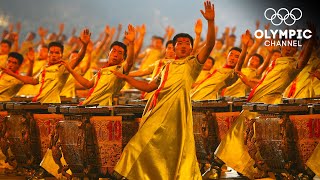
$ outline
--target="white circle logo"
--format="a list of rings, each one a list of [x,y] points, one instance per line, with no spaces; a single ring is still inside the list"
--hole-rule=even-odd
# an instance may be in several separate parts
[[[298,20],[302,18],[302,11],[298,8],[293,8],[289,13],[289,10],[285,8],[280,8],[277,12],[275,9],[271,8],[267,8],[264,13],[265,18],[268,20],[270,20],[273,25],[278,26],[282,24],[284,22],[287,26],[291,26]],[[297,10],[300,15],[297,18],[296,15],[292,13]],[[285,13],[285,15],[282,15],[281,12],[284,11]],[[271,16],[267,14],[272,13]],[[291,19],[291,22],[290,20],[288,24],[288,20]]]

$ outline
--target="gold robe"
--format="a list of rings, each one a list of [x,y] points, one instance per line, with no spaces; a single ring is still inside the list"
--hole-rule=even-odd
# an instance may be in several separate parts
[[[306,165],[318,176],[320,176],[320,143],[317,144],[319,145],[317,145],[309,159],[307,160]]]
[[[148,48],[146,51],[146,54],[142,61],[140,65],[140,69],[144,69],[149,67],[148,66],[152,64],[157,60],[159,59],[161,54],[161,50],[152,48]]]
[[[131,180],[139,180],[144,179],[161,180],[166,179],[171,180],[175,179],[184,180],[202,179],[197,161],[193,131],[193,121],[190,94],[191,85],[195,81],[201,70],[202,66],[194,56],[189,56],[184,59],[172,61],[164,68],[159,77],[161,77],[158,97],[155,105],[149,112],[148,110],[154,100],[156,92],[148,102],[138,131],[129,142],[124,149],[119,161],[115,167],[115,171]]]
[[[250,112],[243,110],[235,121],[232,126],[228,131],[225,137],[221,142],[219,146],[215,151],[215,155],[228,165],[230,167],[248,177],[252,180],[258,169],[253,169],[254,161],[249,155],[247,148],[244,144],[244,134],[247,128],[244,120],[253,118],[257,116],[257,112]],[[276,104],[280,103],[282,98],[282,94],[286,88],[293,80],[298,74],[302,70],[296,69],[297,64],[297,60],[293,58],[289,57],[281,57],[276,60],[274,66],[266,75],[261,83],[255,88],[253,90],[254,93],[250,92],[251,97],[249,102],[260,102],[270,104]]]
[[[24,83],[14,77],[11,76],[7,74],[1,72],[0,75],[0,101],[11,101],[11,98],[16,95],[17,92],[19,91],[23,84]]]
[[[42,103],[61,103],[60,94],[61,91],[67,80],[70,73],[66,70],[65,66],[64,66],[60,64],[57,64],[53,65],[44,67],[39,74],[39,80],[40,88],[39,93],[35,96],[34,100],[39,101]]]
[[[296,78],[288,87],[285,91],[283,96],[289,98],[311,98],[315,97],[314,85],[314,81],[316,81],[316,78],[315,78],[311,75],[308,73],[310,72],[317,67],[320,62],[320,60],[318,57],[314,56],[313,56],[309,59],[308,63],[299,74]]]
[[[243,83],[241,79],[238,79],[237,81],[230,86],[224,89],[223,92],[222,96],[229,97],[244,97],[250,92],[251,88],[245,84]],[[250,79],[255,78],[257,75],[256,70],[251,68],[243,68],[242,67],[241,72],[245,75]]]
[[[0,55],[0,67],[1,67],[5,68],[7,63],[8,55]]]
[[[226,62],[227,55],[228,53],[226,51],[218,50],[213,49],[213,50],[210,56],[212,56],[213,57],[215,61],[214,64],[213,69],[219,69],[223,67],[223,66]]]
[[[147,68],[146,70],[151,73],[152,73],[151,78],[152,79],[153,79],[160,73],[162,69],[168,62],[172,60],[173,59],[162,59],[158,60]],[[148,99],[152,96],[155,91],[154,91],[147,93],[148,92],[143,92],[144,94],[143,99]]]
[[[23,85],[19,92],[18,91],[17,96],[33,96],[37,95],[40,89],[40,84],[34,85],[30,84],[26,84],[24,85]],[[47,60],[38,60],[34,62],[33,75],[33,76],[37,76],[43,67],[47,64]]]
[[[192,89],[191,94],[192,101],[193,100],[209,100],[218,99],[219,97],[219,92],[224,88],[231,85],[232,84],[237,81],[238,77],[235,72],[234,69],[221,67],[223,68],[221,68],[214,71],[213,70],[213,74],[211,77],[207,78],[201,83]]]
[[[89,96],[80,104],[85,105],[99,104],[101,106],[112,106],[113,99],[113,95],[120,92],[120,91],[124,85],[125,84],[123,80],[114,75],[110,70],[119,71],[117,72],[123,73],[124,69],[124,65],[120,65],[116,66],[112,66],[104,68],[101,69],[93,78],[95,79],[94,83],[94,87],[90,90],[92,93],[89,92]],[[100,73],[100,78],[99,76]]]

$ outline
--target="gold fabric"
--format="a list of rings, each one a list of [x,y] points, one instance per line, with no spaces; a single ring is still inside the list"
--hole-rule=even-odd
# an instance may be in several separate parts
[[[251,87],[243,83],[241,79],[238,79],[237,81],[230,86],[226,88],[225,93],[224,91],[224,96],[227,97],[244,97],[248,94],[250,93]],[[256,70],[251,68],[243,68],[242,67],[241,72],[245,75],[250,79],[255,78],[257,75]]]
[[[192,89],[191,94],[191,99],[194,100],[214,100],[219,98],[219,92],[224,88],[231,85],[232,84],[237,81],[238,77],[235,72],[234,69],[226,68],[220,68],[209,78],[204,81],[204,82]]]
[[[235,170],[252,179],[257,171],[257,169],[253,169],[254,161],[249,155],[246,147],[243,140],[246,127],[245,120],[248,119],[254,118],[257,114],[253,112],[249,112],[243,110],[235,121],[232,126],[228,131],[227,134],[218,147],[214,154],[229,166]],[[288,57],[281,57],[276,60],[276,64],[274,68],[269,72],[262,83],[257,87],[253,96],[250,101],[254,103],[259,102],[270,104],[276,104],[281,103],[282,93],[286,88],[298,74],[300,70],[296,68],[297,62],[294,58]]]
[[[61,175],[63,174],[59,173],[58,172],[59,166],[56,164],[53,158],[52,151],[51,149],[48,149],[45,154],[40,164],[40,166],[46,170],[47,172],[51,174],[55,177],[60,180],[66,180],[67,178]],[[67,165],[67,164],[63,156],[63,154],[60,160],[62,164],[63,165]],[[70,169],[66,172],[71,175],[72,175],[72,173]]]
[[[320,176],[320,143],[319,143],[306,163],[307,166],[318,176]]]
[[[159,59],[161,54],[161,50],[152,48],[148,48],[146,51],[146,54],[141,63],[140,68],[141,69],[149,68],[147,67],[152,64],[157,60]]]
[[[0,55],[0,67],[6,68],[7,61],[8,57],[8,55]]]
[[[192,83],[194,83],[202,68],[202,66],[194,56],[189,56],[182,60],[175,60],[170,63],[168,77],[163,88],[159,94],[157,104],[151,111],[147,111],[151,103],[154,96],[148,101],[144,114],[142,118],[138,132],[131,139],[124,149],[119,161],[115,167],[115,171],[131,180],[150,180],[161,180],[166,179],[171,180],[175,179],[182,180],[202,179],[196,156],[195,144],[193,132],[193,121],[190,95],[189,95]],[[165,70],[160,73],[162,81],[164,78]]]
[[[150,74],[152,71],[151,79],[154,79],[158,74],[156,73],[160,73],[162,69],[168,62],[172,61],[172,59],[160,59],[162,60],[157,60],[156,62],[151,65],[149,65],[147,69]],[[155,91],[151,91],[153,92],[146,93],[144,97],[144,99],[148,99],[151,98]],[[160,68],[159,72],[157,72],[159,68]],[[159,62],[162,61],[161,63]],[[159,67],[160,66],[162,67]]]
[[[200,82],[200,81],[205,79],[210,73],[210,71],[204,70],[202,70],[199,75],[196,81],[195,82],[195,83]]]
[[[22,86],[20,90],[17,94],[17,96],[33,96],[37,95],[40,89],[40,84],[34,85],[28,84],[26,84]],[[38,60],[34,62],[33,72],[33,76],[34,76],[38,75],[42,68],[47,64],[47,60]]]
[[[125,84],[123,80],[114,75],[110,70],[119,71],[117,72],[123,73],[124,69],[124,65],[120,65],[118,66],[112,66],[101,69],[101,76],[93,92],[89,97],[84,100],[82,104],[85,105],[99,104],[101,106],[111,106],[112,104],[113,99],[113,95],[120,92],[120,91],[124,85]],[[95,85],[98,79],[98,72],[93,78],[95,79],[94,83]]]
[[[300,72],[301,70],[296,68],[297,66],[297,61],[295,58],[289,57],[281,57],[276,60],[276,62],[275,67],[269,72],[263,82],[256,89],[254,95],[250,101],[251,102],[259,102],[271,104],[276,104],[281,103],[282,97],[282,95],[284,91],[288,86],[297,76]]]
[[[40,94],[37,99],[37,101],[39,101],[42,103],[61,103],[60,94],[60,93],[68,78],[69,74],[69,73],[63,65],[59,64],[54,64],[56,65],[46,66],[45,69],[45,77],[44,82],[41,93]],[[41,88],[42,80],[42,73],[40,73],[39,76],[39,82]]]
[[[1,72],[0,74],[2,74],[0,80],[0,101],[11,101],[11,98],[16,95],[17,92],[19,91],[23,84],[21,81],[7,74]]]
[[[226,62],[227,53],[225,51],[213,49],[213,51],[212,51],[210,56],[212,56],[213,57],[215,61],[214,64],[213,69],[219,69],[223,67],[223,66]]]
[[[308,63],[299,74],[296,79],[295,81],[296,87],[296,89],[294,93],[290,98],[313,98],[315,95],[314,87],[313,86],[316,79],[311,75],[308,73],[310,72],[315,68],[317,67],[320,62],[320,59],[318,58],[319,57],[313,56],[309,59]],[[285,91],[283,96],[286,97],[288,97],[288,95],[294,82],[292,82]]]

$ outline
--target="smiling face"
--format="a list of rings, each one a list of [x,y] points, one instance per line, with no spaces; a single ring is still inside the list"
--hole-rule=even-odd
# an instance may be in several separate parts
[[[125,53],[123,48],[117,45],[114,45],[111,50],[110,49],[108,61],[109,65],[114,66],[112,65],[117,65],[123,62],[124,60],[124,55]]]
[[[175,52],[177,57],[180,58],[184,58],[190,55],[192,51],[192,46],[189,38],[185,37],[181,37],[177,38],[177,40],[174,49],[175,47]]]

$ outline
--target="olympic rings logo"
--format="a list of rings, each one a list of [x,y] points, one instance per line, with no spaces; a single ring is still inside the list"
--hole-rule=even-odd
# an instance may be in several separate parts
[[[302,11],[298,8],[293,8],[289,13],[289,10],[285,8],[280,8],[276,13],[276,10],[272,8],[267,8],[264,13],[265,18],[268,20],[270,20],[273,25],[278,26],[282,24],[284,22],[287,26],[291,26],[298,20],[302,18]],[[293,14],[294,11],[298,11],[300,15],[301,16],[297,17]],[[267,17],[267,14],[270,10],[273,14],[272,13],[271,17]],[[286,15],[282,16],[284,15],[280,14],[281,11],[285,11],[286,13]],[[279,19],[280,21],[279,23],[275,23],[274,21],[275,19]],[[292,19],[293,22],[292,23],[288,23],[287,21],[288,19]]]

